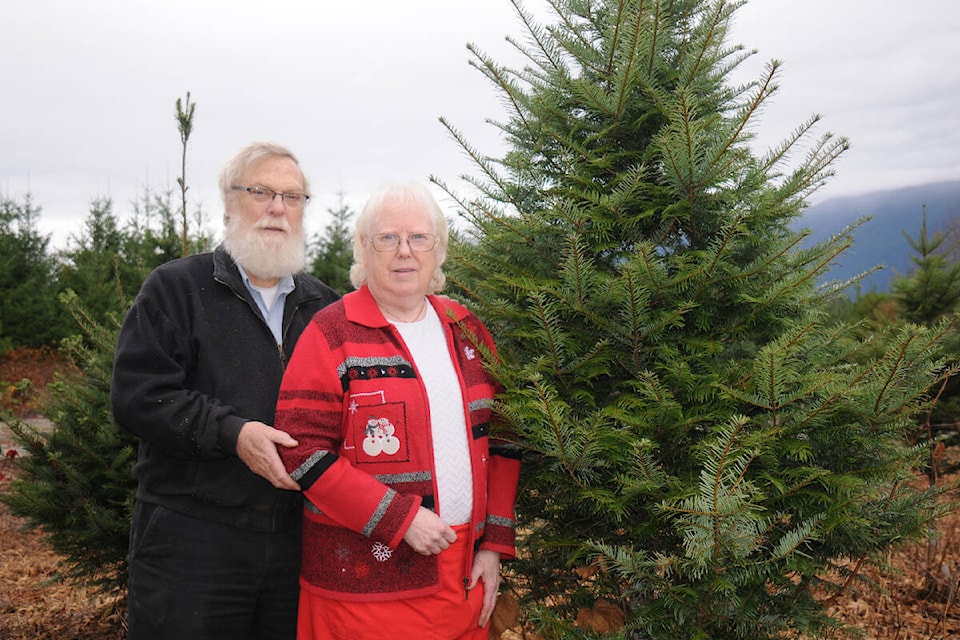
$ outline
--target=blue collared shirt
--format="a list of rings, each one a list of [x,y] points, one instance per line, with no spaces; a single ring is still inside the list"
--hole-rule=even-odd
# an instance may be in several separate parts
[[[286,296],[296,288],[292,275],[287,275],[280,279],[277,286],[277,293],[269,309],[260,291],[251,281],[244,269],[238,264],[238,268],[244,284],[252,296],[275,338],[277,345],[282,344],[282,323]]]

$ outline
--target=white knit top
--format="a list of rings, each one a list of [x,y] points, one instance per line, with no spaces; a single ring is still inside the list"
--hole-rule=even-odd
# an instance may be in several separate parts
[[[428,303],[425,319],[411,323],[394,322],[413,357],[414,363],[422,378],[428,397],[438,493],[437,500],[437,513],[450,526],[468,523],[471,517],[473,483],[461,387],[447,345],[440,320],[432,306]]]

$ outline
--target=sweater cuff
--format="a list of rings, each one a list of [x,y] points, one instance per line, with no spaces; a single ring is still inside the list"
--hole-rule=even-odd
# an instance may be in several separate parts
[[[222,452],[226,455],[233,456],[237,456],[237,443],[240,431],[244,425],[248,420],[238,416],[228,416],[222,419],[218,441],[218,444]]]
[[[406,499],[412,499],[413,503],[408,509],[405,517],[398,529],[386,545],[392,549],[396,549],[403,540],[404,536],[408,530],[414,518],[417,514],[422,503],[422,496],[408,494],[402,497]]]

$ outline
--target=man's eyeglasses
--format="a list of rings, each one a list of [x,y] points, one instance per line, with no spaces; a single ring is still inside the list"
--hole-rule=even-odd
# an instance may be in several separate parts
[[[272,202],[276,196],[280,196],[283,204],[293,207],[302,206],[310,199],[309,195],[301,193],[282,193],[263,187],[232,186],[233,190],[239,190],[246,191],[254,201],[263,203]]]
[[[373,246],[377,251],[388,252],[397,250],[402,240],[406,240],[411,251],[420,252],[426,252],[431,250],[435,247],[437,238],[435,234],[425,233],[417,233],[406,236],[402,236],[396,233],[380,233],[372,236],[372,242]]]

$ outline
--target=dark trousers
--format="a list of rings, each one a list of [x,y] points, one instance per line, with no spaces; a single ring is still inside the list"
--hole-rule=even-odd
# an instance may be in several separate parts
[[[247,530],[191,517],[154,504],[138,502],[135,507],[131,531],[128,610],[129,640],[228,640],[282,640],[295,638],[299,590],[300,532],[268,533]]]

